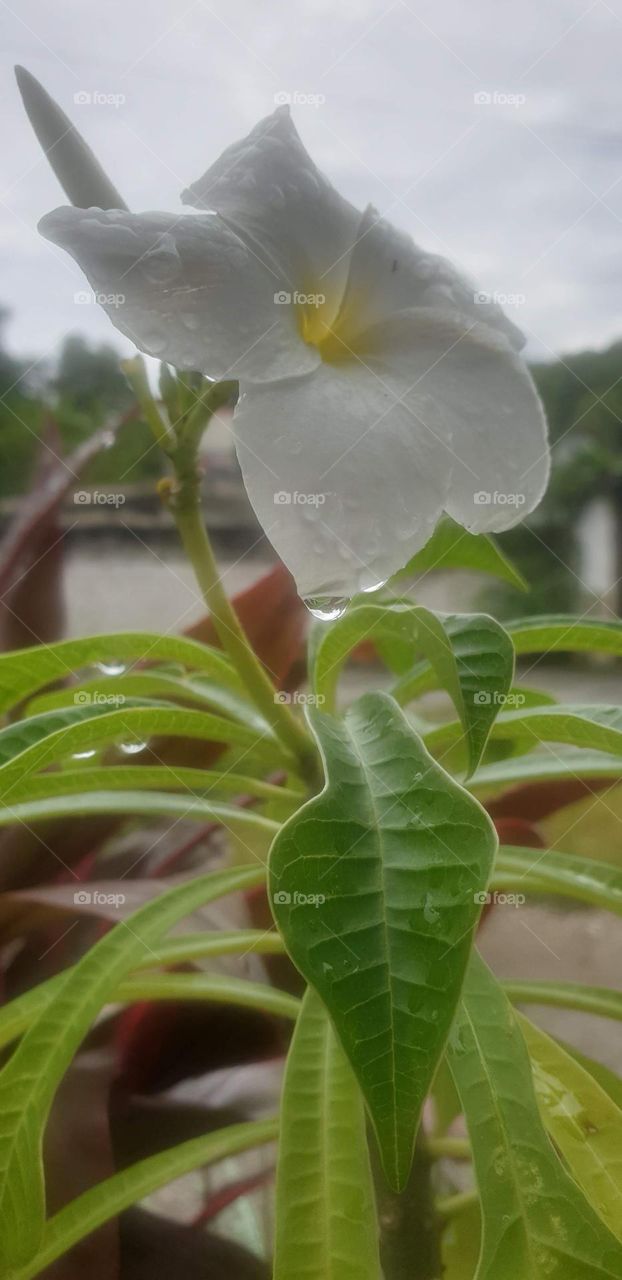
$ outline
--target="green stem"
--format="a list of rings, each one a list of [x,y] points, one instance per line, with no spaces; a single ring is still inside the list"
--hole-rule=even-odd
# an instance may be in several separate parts
[[[178,477],[179,486],[170,496],[168,505],[173,514],[182,543],[191,564],[223,649],[227,652],[257,707],[284,743],[295,755],[300,764],[301,774],[313,787],[318,783],[318,758],[310,737],[294,717],[287,705],[278,700],[275,687],[262,664],[252,649],[234,609],[223,587],[200,509],[198,475]]]
[[[477,1202],[479,1198],[477,1190],[469,1190],[438,1198],[435,1203],[436,1212],[445,1220],[457,1215]]]
[[[428,1154],[433,1159],[447,1158],[452,1159],[465,1159],[470,1160],[472,1156],[471,1144],[467,1139],[456,1137],[444,1137],[429,1137],[427,1141]]]
[[[202,435],[212,416],[223,404],[230,403],[236,384],[229,382],[214,384],[206,383],[190,409],[169,427],[151,394],[142,357],[124,363],[123,367],[155,438],[168,456],[174,471],[174,481],[164,481],[160,487],[161,495],[172,514],[183,546],[190,562],[222,647],[228,655],[257,707],[285,745],[291,750],[299,763],[301,776],[316,790],[320,782],[319,757],[311,738],[286,705],[278,699],[276,690],[267,672],[252,648],[236,613],[222,585],[218,568],[202,515],[200,497],[201,473],[198,464],[198,451]]]

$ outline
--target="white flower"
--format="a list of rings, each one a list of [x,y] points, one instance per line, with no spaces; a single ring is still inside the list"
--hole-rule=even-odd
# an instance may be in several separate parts
[[[60,208],[42,219],[41,232],[75,256],[99,297],[117,299],[107,310],[114,324],[146,353],[214,377],[239,379],[240,398],[234,419],[236,446],[250,500],[265,531],[306,597],[349,597],[388,579],[428,540],[443,510],[472,532],[508,528],[536,506],[547,484],[548,458],[544,417],[533,383],[518,353],[523,338],[495,304],[491,304],[445,260],[423,251],[369,207],[362,215],[336,192],[307,155],[285,107],[280,107],[225,153],[181,198],[204,212],[182,215]]]

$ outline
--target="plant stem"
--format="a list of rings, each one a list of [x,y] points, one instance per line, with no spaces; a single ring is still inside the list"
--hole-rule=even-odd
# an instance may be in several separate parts
[[[189,409],[172,426],[167,423],[150,391],[144,363],[140,356],[124,363],[123,367],[153,434],[172,464],[175,478],[161,481],[160,492],[163,500],[173,515],[181,541],[192,567],[221,644],[261,713],[293,755],[300,774],[314,790],[320,783],[319,756],[310,736],[285,704],[278,699],[276,690],[267,672],[252,648],[236,613],[223,587],[216,561],[203,519],[200,497],[201,472],[198,463],[198,450],[203,432],[217,409],[230,402],[237,388],[235,383],[205,384]]]
[[[454,1159],[472,1159],[472,1151],[470,1142],[466,1139],[451,1136],[447,1137],[442,1136],[436,1138],[432,1137],[428,1138],[427,1143],[428,1154],[433,1159],[449,1158]]]
[[[443,1219],[447,1219],[460,1213],[465,1209],[476,1203],[479,1197],[477,1190],[468,1190],[443,1197],[439,1197],[435,1203],[435,1207],[436,1211]]]
[[[250,645],[235,611],[223,587],[200,509],[198,472],[193,476],[178,476],[179,485],[169,493],[168,504],[175,520],[182,544],[191,563],[205,603],[209,611],[222,647],[226,651],[258,708],[284,743],[293,753],[306,780],[315,785],[318,778],[317,756],[310,738],[292,714],[287,705],[278,700],[273,683]]]

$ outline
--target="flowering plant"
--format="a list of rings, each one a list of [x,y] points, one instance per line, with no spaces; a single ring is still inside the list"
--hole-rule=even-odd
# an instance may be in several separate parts
[[[435,567],[478,569],[517,580],[488,533],[514,524],[540,500],[549,470],[543,416],[511,324],[448,264],[423,252],[369,209],[360,215],[315,168],[282,108],[227,151],[183,196],[199,213],[131,215],[69,123],[30,77],[21,76],[27,109],[75,206],[46,215],[41,231],[76,256],[118,328],[163,361],[159,396],[152,394],[140,356],[125,370],[169,472],[160,487],[210,610],[213,642],[127,633],[63,642],[0,656],[0,824],[101,816],[209,819],[225,845],[216,871],[200,864],[94,942],[72,966],[9,1002],[0,1015],[0,1042],[15,1046],[0,1072],[0,1190],[3,1275],[28,1280],[135,1202],[184,1173],[278,1141],[273,1258],[274,1280],[397,1280],[402,1277],[492,1280],[607,1280],[622,1273],[621,1085],[614,1074],[545,1033],[513,1006],[546,1002],[620,1018],[620,995],[576,984],[498,981],[474,946],[483,909],[520,908],[530,896],[560,894],[621,913],[622,879],[618,866],[540,847],[527,802],[547,805],[548,787],[599,786],[622,773],[622,729],[616,708],[561,705],[513,680],[515,656],[586,650],[622,654],[621,624],[552,616],[502,625],[484,614],[438,614],[404,591],[404,579]],[[41,1145],[55,1095],[89,1029],[109,1004],[168,1000],[219,1001],[294,1022],[278,1115],[230,1124],[143,1157],[49,1214]],[[310,630],[307,691],[278,690],[225,593],[201,514],[198,448],[211,417],[233,404],[236,445],[248,493],[263,527],[322,623]],[[206,904],[249,889],[265,891],[274,924],[166,937],[171,928]],[[343,708],[338,682],[353,652],[370,640],[387,669],[390,692],[369,691]],[[252,951],[289,958],[272,984],[198,967],[204,958]],[[169,762],[169,741],[210,745],[211,758]],[[433,689],[447,695],[454,718],[433,721],[419,699]],[[129,737],[151,755],[121,764],[113,749]],[[514,838],[498,847],[512,803]],[[87,887],[73,896],[76,910],[94,902]],[[91,697],[93,662],[104,697]]]

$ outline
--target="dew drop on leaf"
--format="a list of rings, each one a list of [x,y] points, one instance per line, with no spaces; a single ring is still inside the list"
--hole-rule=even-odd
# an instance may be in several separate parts
[[[101,661],[96,664],[96,669],[103,674],[109,676],[115,676],[123,674],[126,669],[126,663],[112,659]]]
[[[137,754],[146,749],[147,743],[144,741],[139,740],[128,740],[119,744],[119,748],[124,754],[129,755]]]

